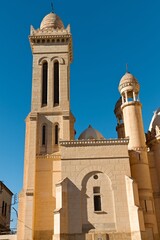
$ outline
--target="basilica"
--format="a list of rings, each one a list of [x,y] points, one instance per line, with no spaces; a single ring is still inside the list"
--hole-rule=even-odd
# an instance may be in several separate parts
[[[51,12],[44,17],[38,30],[31,26],[29,39],[33,57],[32,101],[31,106],[31,111],[26,119],[26,125],[24,171],[23,187],[19,195],[17,240],[160,240],[160,108],[154,113],[148,133],[144,133],[142,114],[142,105],[139,99],[140,86],[137,79],[131,73],[126,72],[119,82],[119,89],[120,97],[115,106],[114,112],[117,119],[117,139],[105,139],[102,133],[90,126],[80,134],[79,138],[75,140],[75,131],[74,127],[75,117],[70,109],[70,68],[73,52],[70,25],[65,28],[63,22],[55,13]]]

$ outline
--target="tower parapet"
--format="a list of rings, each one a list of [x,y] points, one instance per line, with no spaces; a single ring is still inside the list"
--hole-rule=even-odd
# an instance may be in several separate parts
[[[29,38],[33,54],[36,49],[35,50],[35,46],[40,45],[46,45],[44,44],[51,45],[55,44],[57,45],[61,45],[61,46],[67,43],[69,47],[69,52],[70,62],[72,62],[73,53],[72,48],[72,39],[70,25],[69,25],[65,28],[61,19],[54,13],[50,13],[44,17],[40,25],[40,28],[38,29],[34,29],[34,27],[32,25],[30,29],[30,34]]]

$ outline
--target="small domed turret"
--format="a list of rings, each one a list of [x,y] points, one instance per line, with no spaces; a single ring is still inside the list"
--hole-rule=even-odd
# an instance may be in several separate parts
[[[138,95],[140,88],[139,84],[137,80],[131,73],[127,72],[126,72],[124,76],[121,79],[119,85],[119,91],[122,96],[125,92],[129,93],[126,95],[130,98],[131,97],[133,97],[133,93],[134,91],[135,95]]]
[[[40,28],[41,30],[50,28],[57,29],[57,28],[60,29],[64,29],[64,26],[62,21],[61,20],[55,13],[52,12],[50,13],[44,17],[41,23]]]

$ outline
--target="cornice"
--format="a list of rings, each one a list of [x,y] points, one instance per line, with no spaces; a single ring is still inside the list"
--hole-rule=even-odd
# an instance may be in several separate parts
[[[146,146],[142,146],[144,147],[133,147],[129,148],[129,151],[133,151],[131,150],[136,151],[147,151],[148,149],[148,147]]]
[[[37,154],[36,158],[37,156],[37,159],[51,159],[60,160],[61,159],[61,155],[59,154]]]
[[[70,60],[72,63],[73,58],[72,43],[72,38],[71,34],[37,34],[35,35],[30,35],[29,38],[30,43],[32,50],[35,45],[45,45],[46,47],[46,44],[51,45],[62,45],[67,44],[69,49]]]
[[[71,34],[55,34],[51,35],[47,34],[42,34],[44,35],[33,35],[29,36],[29,38],[32,42],[33,39],[55,39],[54,43],[56,40],[57,39],[63,39],[67,42],[71,37]]]
[[[31,113],[27,116],[30,117],[34,117],[49,116],[58,116],[56,115],[60,116],[63,116],[65,118],[66,116],[66,118],[70,116],[71,112],[69,111],[65,111],[61,110],[59,111],[55,111],[47,110],[49,111],[40,112],[42,111],[33,112],[29,112]]]
[[[128,145],[129,141],[128,137],[123,139],[119,139],[103,140],[80,140],[64,141],[60,141],[60,145],[63,147],[63,146],[68,147],[74,147],[79,146],[77,147],[86,146],[97,146],[118,145]]]
[[[142,104],[138,101],[129,101],[127,102],[126,102],[121,105],[121,109],[123,110],[123,108],[128,106],[133,105],[142,106]]]

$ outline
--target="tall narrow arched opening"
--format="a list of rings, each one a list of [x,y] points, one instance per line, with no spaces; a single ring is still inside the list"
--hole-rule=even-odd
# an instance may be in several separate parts
[[[47,104],[47,92],[48,78],[48,63],[46,62],[44,62],[42,66],[42,106],[46,106]]]
[[[55,126],[55,145],[58,145],[59,141],[59,128],[57,123]]]
[[[54,106],[60,105],[59,104],[59,63],[60,62],[56,61],[54,63]]]
[[[43,125],[42,128],[42,146],[45,146],[46,144],[46,125]]]

